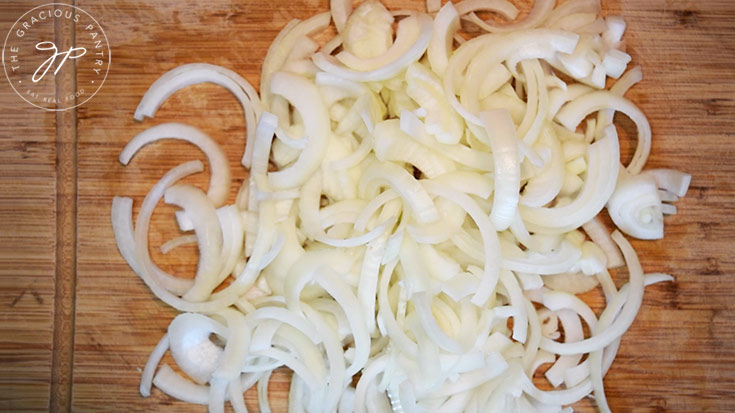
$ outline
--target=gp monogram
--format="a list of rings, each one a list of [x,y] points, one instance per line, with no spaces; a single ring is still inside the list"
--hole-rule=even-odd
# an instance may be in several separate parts
[[[57,3],[49,3],[29,10],[16,21],[6,36],[2,52],[3,67],[9,84],[21,98],[32,105],[42,109],[53,111],[68,110],[86,103],[98,92],[106,78],[110,63],[110,48],[103,29],[93,17],[78,7]],[[58,87],[60,75],[67,83],[66,87]]]

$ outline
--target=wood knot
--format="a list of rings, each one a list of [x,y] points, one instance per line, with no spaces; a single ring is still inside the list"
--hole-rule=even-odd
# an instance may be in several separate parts
[[[675,10],[671,13],[673,13],[679,25],[686,27],[698,26],[698,22],[699,12],[692,10]]]

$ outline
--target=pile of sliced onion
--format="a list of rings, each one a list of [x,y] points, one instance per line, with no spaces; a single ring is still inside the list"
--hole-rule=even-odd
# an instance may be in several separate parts
[[[608,411],[602,381],[640,307],[645,286],[673,278],[660,274],[645,275],[634,250],[618,230],[610,231],[600,216],[607,213],[620,231],[642,240],[663,238],[664,215],[677,212],[671,204],[686,193],[691,176],[671,169],[643,170],[651,145],[651,129],[644,114],[623,94],[642,78],[640,68],[626,69],[630,60],[621,39],[626,24],[619,16],[600,17],[600,0],[537,1],[525,18],[515,21],[519,10],[507,1],[465,0],[456,4],[427,0],[427,12],[392,12],[375,0],[368,0],[354,8],[348,0],[331,0],[331,12],[288,24],[274,41],[265,59],[259,93],[243,78],[227,68],[203,64],[183,65],[162,76],[143,97],[134,118],[151,117],[172,93],[195,83],[210,82],[228,89],[242,104],[246,131],[243,165],[250,173],[233,204],[228,204],[232,176],[221,146],[201,130],[179,123],[158,124],[134,137],[119,156],[126,165],[143,146],[165,138],[184,140],[199,147],[207,158],[211,179],[206,190],[179,182],[205,168],[198,160],[186,162],[168,172],[145,198],[134,221],[132,198],[115,197],[111,217],[120,253],[157,297],[181,312],[151,354],[141,377],[140,394],[150,396],[152,386],[175,398],[221,412],[228,401],[236,412],[246,411],[242,392],[256,385],[260,411],[270,411],[266,390],[272,370],[283,366],[293,371],[288,403],[290,412],[571,411],[568,406],[592,394],[601,411]],[[150,257],[148,237],[151,214],[160,199],[179,208],[176,217],[183,235],[162,245],[164,254],[188,242],[198,244],[199,264],[193,281],[165,272]],[[637,125],[638,145],[630,164],[622,167],[614,112],[622,112]],[[576,295],[601,287],[607,306],[598,314]],[[333,19],[340,34],[322,45],[313,40]],[[628,281],[615,283],[607,269],[627,265]],[[493,12],[509,21],[481,20],[477,11]],[[539,390],[537,377],[544,376],[555,390]],[[158,365],[168,350],[177,366]],[[619,79],[608,90],[608,78]]]

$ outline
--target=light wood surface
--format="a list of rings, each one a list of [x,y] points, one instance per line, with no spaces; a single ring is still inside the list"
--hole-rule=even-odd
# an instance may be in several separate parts
[[[2,78],[0,88],[0,411],[187,411],[204,411],[205,407],[180,404],[156,390],[147,400],[138,395],[138,382],[145,359],[177,312],[158,302],[118,255],[109,222],[109,208],[113,195],[133,196],[136,212],[145,193],[166,170],[186,159],[203,159],[192,146],[166,142],[145,148],[126,168],[117,162],[118,153],[130,138],[147,127],[169,121],[182,121],[200,128],[225,145],[237,184],[246,174],[238,165],[245,140],[241,109],[230,93],[209,84],[180,91],[165,103],[154,120],[138,123],[131,116],[146,88],[164,72],[183,63],[209,62],[236,70],[257,87],[261,62],[273,37],[291,18],[305,18],[329,7],[326,0],[256,2],[240,0],[186,1],[103,1],[77,0],[75,4],[93,15],[104,28],[112,48],[112,66],[104,86],[91,101],[74,111],[58,116],[27,105],[18,98]],[[735,261],[733,257],[735,140],[735,5],[732,1],[602,0],[606,14],[623,14],[629,24],[625,39],[635,62],[643,66],[645,80],[629,94],[648,116],[655,136],[649,167],[668,167],[686,170],[694,175],[689,195],[677,203],[678,215],[666,219],[666,239],[654,242],[634,242],[646,270],[672,273],[677,281],[647,289],[640,315],[623,340],[619,355],[605,381],[612,411],[673,412],[710,411],[726,412],[735,409]],[[154,250],[177,232],[169,208],[161,206],[154,216],[151,243]],[[164,268],[189,274],[194,272],[195,248],[179,250],[166,257],[153,253]],[[17,17],[41,2],[11,0],[0,4],[0,34],[4,35]],[[288,374],[281,371],[273,377],[270,391],[273,411],[284,411]],[[420,9],[424,3],[403,1],[390,7]],[[257,412],[254,392],[247,392],[248,407]],[[592,411],[593,401],[582,401],[579,411]],[[205,184],[206,174],[191,182]]]

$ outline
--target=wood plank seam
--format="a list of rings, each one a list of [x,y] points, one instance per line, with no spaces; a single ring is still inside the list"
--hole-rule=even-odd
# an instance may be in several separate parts
[[[76,108],[56,112],[56,254],[53,344],[49,410],[53,412],[71,412],[76,290],[77,243],[77,117]],[[68,50],[75,42],[75,25],[72,19],[55,19],[54,40],[61,50]],[[57,99],[74,94],[76,90],[76,65],[68,65],[69,70],[62,71],[56,78],[55,91]],[[73,0],[66,4],[75,4]]]

